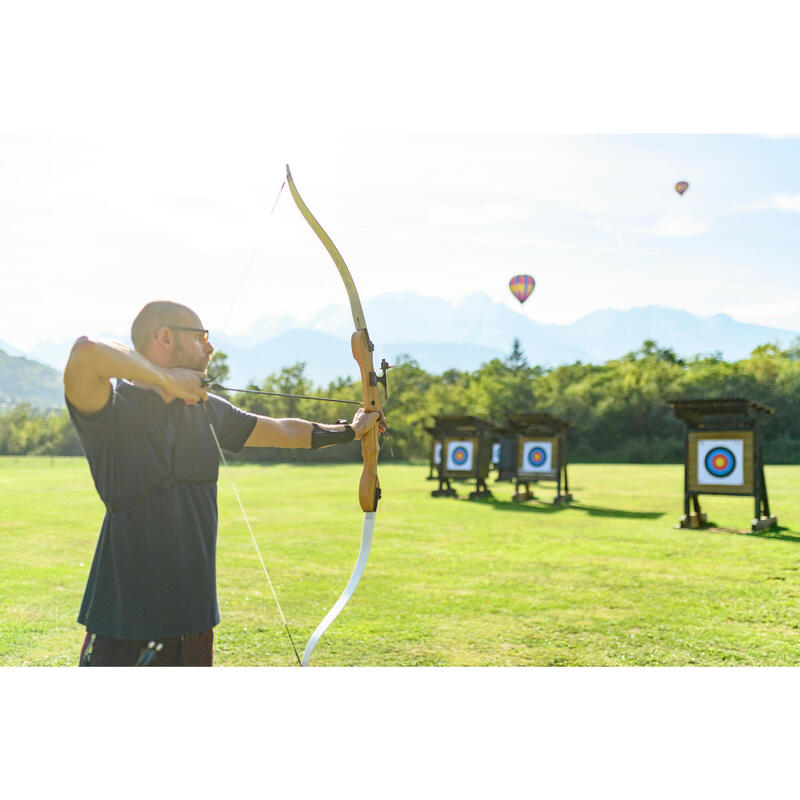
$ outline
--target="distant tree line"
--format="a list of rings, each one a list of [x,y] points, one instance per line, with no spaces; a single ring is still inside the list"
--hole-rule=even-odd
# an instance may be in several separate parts
[[[600,365],[577,363],[549,369],[529,365],[516,340],[507,360],[494,359],[472,372],[449,370],[440,375],[429,374],[410,358],[401,357],[388,374],[388,398],[385,409],[391,435],[384,437],[384,459],[427,459],[430,438],[425,429],[436,415],[468,414],[504,424],[507,413],[536,411],[550,413],[572,423],[568,433],[570,460],[591,462],[678,463],[683,458],[683,424],[674,416],[668,401],[683,398],[742,397],[772,407],[775,412],[763,424],[766,463],[800,463],[800,338],[786,350],[770,344],[757,347],[747,359],[727,363],[719,354],[699,355],[687,360],[649,340],[638,350]],[[22,405],[0,415],[0,454],[78,454],[81,449],[66,412],[36,413],[30,406]],[[231,393],[230,399],[243,408],[273,417],[300,417],[327,422],[352,417],[352,406],[289,398]],[[297,363],[265,378],[260,385],[248,386],[266,391],[360,400],[360,382],[342,378],[324,386],[315,386],[305,375],[305,363]],[[355,461],[361,459],[358,443],[318,451],[266,449],[243,450],[238,458],[251,461]],[[228,372],[224,353],[215,355],[210,370],[223,385]]]
[[[0,413],[0,455],[80,455],[82,451],[77,436],[66,411],[40,411],[26,403]]]

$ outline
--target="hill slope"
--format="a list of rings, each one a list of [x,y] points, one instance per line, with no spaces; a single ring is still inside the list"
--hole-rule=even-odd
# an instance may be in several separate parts
[[[22,356],[11,356],[0,349],[0,408],[7,408],[23,403],[29,403],[35,407],[43,409],[64,407],[62,374],[57,370]]]

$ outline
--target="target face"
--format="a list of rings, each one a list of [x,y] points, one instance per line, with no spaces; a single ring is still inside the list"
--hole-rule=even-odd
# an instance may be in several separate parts
[[[705,466],[708,472],[718,478],[723,478],[728,476],[734,471],[736,464],[736,459],[732,451],[726,447],[717,447],[707,453],[705,459]]]
[[[535,468],[543,466],[546,462],[547,458],[547,454],[543,448],[539,447],[533,447],[528,451],[527,458],[530,467]]]
[[[454,448],[451,452],[451,456],[452,462],[458,466],[463,466],[466,462],[469,456],[468,451],[463,447],[459,446]]]
[[[554,471],[552,459],[552,442],[548,441],[528,441],[523,443],[522,460],[519,472],[532,474],[544,472],[548,473]]]
[[[473,468],[474,444],[470,441],[454,441],[448,442],[446,465],[447,470],[452,471],[471,472]]]
[[[442,446],[441,442],[436,442],[434,448],[434,458],[433,463],[438,465],[441,461],[441,456]]]
[[[697,456],[698,484],[744,485],[743,456],[744,442],[738,439],[704,439],[697,442]]]

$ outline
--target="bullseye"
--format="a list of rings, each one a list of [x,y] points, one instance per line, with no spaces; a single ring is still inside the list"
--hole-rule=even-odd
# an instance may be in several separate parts
[[[709,474],[718,478],[724,478],[730,476],[736,467],[736,459],[733,453],[729,448],[719,446],[712,449],[706,454],[705,461],[705,466]]]

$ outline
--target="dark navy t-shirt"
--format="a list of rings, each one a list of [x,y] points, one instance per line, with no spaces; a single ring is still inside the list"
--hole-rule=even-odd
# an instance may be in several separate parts
[[[157,393],[119,380],[103,410],[86,416],[67,403],[98,492],[107,508],[78,618],[90,633],[128,639],[163,638],[194,634],[207,630],[219,623],[215,567],[217,524],[216,485],[220,456],[208,425],[212,423],[222,448],[238,453],[256,425],[256,416],[239,409],[220,397],[209,395],[207,404],[187,405],[178,398],[167,405]]]

